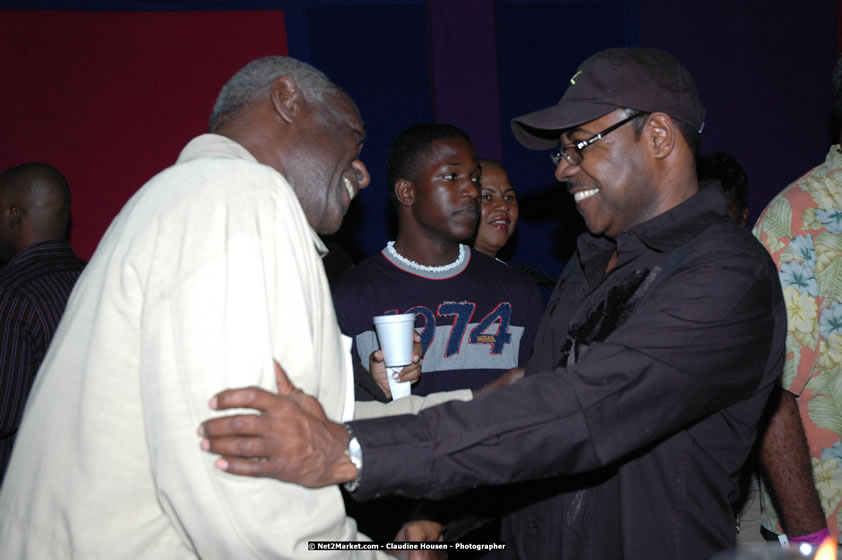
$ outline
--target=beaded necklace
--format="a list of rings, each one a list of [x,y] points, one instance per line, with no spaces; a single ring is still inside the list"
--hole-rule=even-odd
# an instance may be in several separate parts
[[[394,240],[387,243],[386,249],[396,260],[413,269],[426,272],[445,272],[459,267],[463,262],[467,253],[465,244],[459,244],[459,256],[454,262],[440,266],[428,266],[417,263],[399,254],[394,248]]]

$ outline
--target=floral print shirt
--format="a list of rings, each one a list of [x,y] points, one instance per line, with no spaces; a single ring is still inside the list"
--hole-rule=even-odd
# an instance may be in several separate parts
[[[755,225],[753,233],[767,247],[778,267],[788,316],[787,355],[781,382],[783,387],[796,395],[808,442],[817,490],[832,534],[838,539],[842,525],[842,399],[842,153],[839,145],[833,145],[825,161],[782,191],[767,207]],[[763,494],[763,526],[780,534],[782,529],[765,488]]]

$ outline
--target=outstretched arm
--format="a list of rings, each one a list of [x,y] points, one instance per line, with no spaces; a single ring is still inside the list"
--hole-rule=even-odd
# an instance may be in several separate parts
[[[365,455],[359,496],[367,497],[382,493],[442,497],[479,485],[493,485],[563,473],[582,473],[612,463],[730,405],[740,404],[739,413],[752,418],[774,381],[768,373],[783,362],[783,307],[776,276],[771,275],[765,261],[757,262],[702,254],[686,259],[659,289],[659,298],[605,340],[591,345],[586,358],[570,367],[534,374],[511,386],[486,393],[469,403],[446,403],[412,415],[354,422]],[[232,473],[276,477],[312,487],[355,479],[349,460],[342,462],[347,437],[319,417],[273,401],[297,397],[274,397],[258,406],[301,426],[287,433],[284,442],[259,451],[250,445],[219,445],[241,433],[246,440],[272,429],[269,418],[264,425],[248,424],[248,430],[225,418],[205,422],[206,449],[234,458],[266,457],[268,465],[223,465]],[[220,394],[217,409],[256,405],[237,391]],[[743,359],[746,354],[764,356],[761,361]],[[733,286],[728,292],[710,287],[723,284]],[[308,456],[304,463],[285,452]],[[681,348],[682,361],[675,361],[675,348]],[[306,469],[308,461],[322,462]],[[325,449],[311,454],[312,446]],[[287,463],[275,468],[274,461]]]
[[[761,437],[760,455],[762,468],[773,493],[783,527],[789,536],[794,537],[811,534],[826,529],[826,520],[819,501],[814,484],[809,452],[795,396],[788,391],[780,389],[774,394],[770,403],[774,408],[767,428]]]
[[[226,390],[214,396],[208,405],[213,409],[249,408],[261,411],[260,415],[250,414],[227,416],[206,421],[199,428],[202,449],[222,455],[216,462],[217,467],[232,474],[262,477],[271,477],[309,487],[320,487],[353,480],[357,477],[356,467],[345,454],[349,439],[347,431],[343,425],[329,421],[317,400],[294,387],[279,364],[275,361],[275,371],[279,394],[275,394],[256,387]]]

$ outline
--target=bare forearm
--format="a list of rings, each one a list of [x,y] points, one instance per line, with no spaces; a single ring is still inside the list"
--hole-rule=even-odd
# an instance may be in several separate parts
[[[795,396],[787,391],[781,389],[780,394],[776,393],[772,396],[779,399],[772,413],[767,427],[761,435],[760,457],[763,470],[775,498],[779,516],[786,532],[791,536],[807,535],[826,528],[826,520],[816,492],[812,474],[809,452]]]

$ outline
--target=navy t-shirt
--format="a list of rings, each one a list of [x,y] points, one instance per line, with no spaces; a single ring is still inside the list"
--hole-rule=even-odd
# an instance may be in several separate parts
[[[353,356],[363,367],[357,369],[358,375],[367,375],[369,353],[379,348],[372,320],[376,315],[416,313],[416,329],[421,336],[424,352],[421,380],[413,386],[413,394],[421,395],[457,389],[480,389],[512,367],[525,366],[543,311],[543,299],[535,284],[524,274],[500,261],[470,249],[461,265],[445,272],[429,272],[415,269],[395,259],[385,249],[382,253],[365,260],[341,277],[332,288],[337,317],[342,332],[354,339]]]

